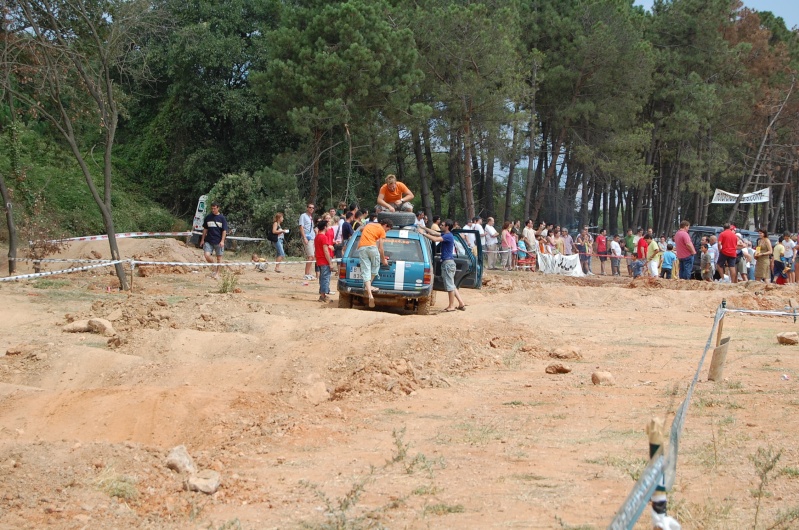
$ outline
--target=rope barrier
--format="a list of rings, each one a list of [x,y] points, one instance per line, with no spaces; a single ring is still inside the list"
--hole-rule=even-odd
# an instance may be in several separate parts
[[[119,239],[141,237],[175,237],[190,236],[193,232],[125,232],[116,234],[115,237]],[[108,234],[99,234],[101,235],[84,236],[52,240],[45,241],[49,243],[78,242],[83,241],[99,241],[108,240]]]
[[[797,314],[796,309],[786,307],[786,311],[773,311],[726,308],[726,302],[722,302],[716,313],[704,350],[686,394],[685,398],[676,413],[670,431],[668,452],[664,455],[662,445],[652,457],[632,490],[616,513],[615,517],[608,527],[609,530],[632,530],[653,494],[658,486],[665,491],[671,490],[675,482],[680,439],[694,391],[709,351],[714,349],[712,338],[720,329],[719,324],[727,313],[733,313],[772,316],[784,316],[796,319]]]
[[[23,280],[42,277],[85,271],[108,266],[115,265],[120,263],[124,263],[128,260],[118,260],[116,261],[106,262],[82,267],[37,273],[0,278],[0,282],[6,282]]]
[[[80,267],[20,275],[0,278],[0,282],[18,281],[62,274],[68,274],[76,272],[81,272],[122,263],[129,263],[132,271],[138,265],[161,266],[211,267],[240,267],[268,265],[303,265],[316,262],[312,260],[306,261],[292,261],[226,262],[219,263],[197,262],[175,262],[147,261],[131,259],[114,260],[66,259],[43,259],[39,260],[30,258],[16,258],[16,261],[28,261],[44,263],[90,263],[91,265]]]
[[[116,239],[144,237],[187,237],[192,235],[193,232],[185,231],[183,232],[129,232],[119,233],[115,235]],[[104,234],[98,234],[100,235],[84,236],[60,239],[48,240],[45,242],[50,243],[78,242],[85,241],[101,241],[108,240],[108,235]],[[261,238],[238,236],[231,235],[226,237],[226,239],[244,241],[264,241],[267,239]],[[33,242],[28,243],[33,244]]]
[[[676,475],[677,457],[680,439],[692,396],[708,352],[712,349],[712,338],[721,319],[728,310],[720,306],[717,311],[714,320],[706,345],[685,398],[676,413],[671,427],[668,453],[664,458],[662,454],[662,446],[648,464],[625,501],[618,510],[608,529],[613,530],[632,530],[646,506],[658,485],[663,486],[668,492],[673,486]]]

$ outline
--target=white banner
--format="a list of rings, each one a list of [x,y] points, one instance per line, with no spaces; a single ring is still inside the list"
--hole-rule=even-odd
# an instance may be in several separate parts
[[[574,255],[560,255],[562,254],[553,255],[541,254],[536,247],[538,267],[544,274],[557,274],[578,277],[584,276],[580,262],[580,256],[576,254]]]
[[[740,201],[741,204],[764,203],[768,202],[770,197],[770,188],[766,188],[751,193],[743,194]],[[740,195],[727,192],[717,188],[711,203],[716,204],[734,204],[739,196]]]

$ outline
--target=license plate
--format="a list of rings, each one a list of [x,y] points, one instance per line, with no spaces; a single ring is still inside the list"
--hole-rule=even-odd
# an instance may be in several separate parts
[[[361,269],[358,265],[350,270],[349,277],[349,279],[353,279],[360,280],[362,277],[361,273]]]

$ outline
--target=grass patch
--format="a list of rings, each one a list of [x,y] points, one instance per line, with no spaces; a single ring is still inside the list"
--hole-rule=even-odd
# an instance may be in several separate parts
[[[603,465],[615,468],[631,478],[633,481],[637,481],[648,462],[647,458],[639,457],[626,457],[607,456],[598,458],[585,460],[586,463]]]
[[[432,485],[423,485],[416,488],[412,491],[412,494],[418,496],[425,496],[438,494],[440,490],[437,486],[430,484]]]
[[[483,445],[502,438],[502,433],[492,424],[488,424],[482,425],[469,422],[466,422],[455,425],[455,429],[462,432],[461,440],[471,445]]]
[[[133,477],[116,473],[113,467],[107,467],[97,479],[97,487],[102,491],[113,497],[126,501],[135,501],[138,497],[138,490],[136,486],[137,480]]]
[[[734,504],[730,501],[726,501],[722,503],[718,503],[712,499],[708,499],[703,504],[690,502],[680,499],[669,501],[669,514],[679,521],[680,521],[684,528],[703,528],[709,530],[723,530],[730,527],[728,519]]]
[[[33,282],[33,287],[37,289],[59,289],[65,287],[71,286],[71,281],[64,279],[41,279]]]
[[[405,415],[409,414],[408,412],[397,409],[389,408],[383,410],[383,413],[387,415]]]
[[[565,530],[592,530],[595,528],[590,525],[573,525],[566,523],[563,519],[556,515],[556,521],[559,525],[559,527]]]
[[[537,481],[546,480],[546,477],[532,473],[523,473],[519,474],[514,474],[510,475],[511,478],[516,480],[523,481]]]
[[[189,298],[185,296],[171,295],[166,298],[166,302],[171,306],[173,306],[188,299]]]
[[[713,398],[700,397],[695,401],[695,406],[701,411],[710,408],[723,408],[732,410],[743,409],[743,406],[734,401]]]
[[[518,400],[513,400],[515,401],[506,402],[502,404],[503,406],[518,407],[532,407],[546,405],[548,402],[540,401],[528,401],[526,402]]]
[[[790,478],[799,478],[799,468],[795,467],[786,467],[780,470],[780,475],[786,476]]]
[[[238,284],[238,275],[237,275],[226,268],[221,272],[221,278],[220,287],[218,292],[223,294],[227,293],[231,293],[235,291]]]
[[[460,504],[455,505],[451,505],[443,503],[439,503],[437,504],[429,505],[425,506],[424,511],[424,515],[433,515],[440,516],[453,513],[461,513],[465,512],[464,506]]]

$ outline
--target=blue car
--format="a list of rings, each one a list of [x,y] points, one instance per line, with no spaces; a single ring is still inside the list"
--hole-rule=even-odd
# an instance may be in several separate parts
[[[378,276],[371,285],[379,289],[374,295],[376,306],[400,307],[424,316],[435,303],[435,292],[444,290],[438,246],[423,236],[412,223],[405,226],[395,227],[388,231],[384,244],[384,252],[388,262],[387,266],[381,265]],[[350,239],[339,262],[338,292],[340,308],[351,308],[356,305],[366,307],[367,298],[362,277],[358,249],[361,232],[359,228]],[[482,251],[477,231],[454,230],[456,261],[455,285],[459,288],[480,288],[482,279]],[[476,234],[477,256],[472,252],[461,235],[464,232]]]

